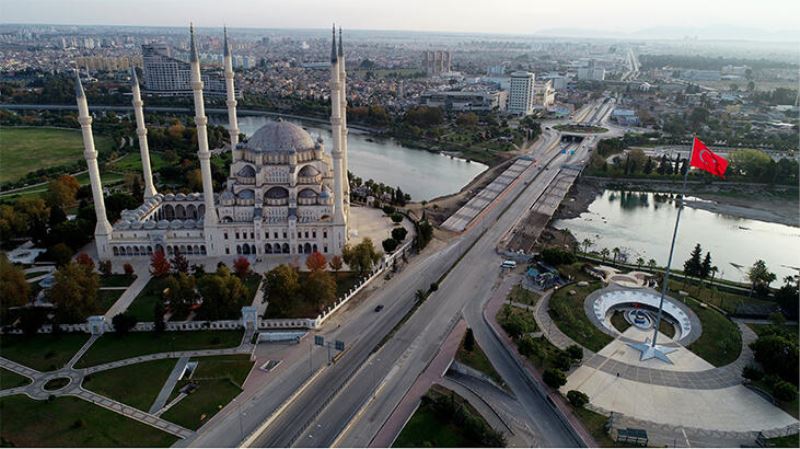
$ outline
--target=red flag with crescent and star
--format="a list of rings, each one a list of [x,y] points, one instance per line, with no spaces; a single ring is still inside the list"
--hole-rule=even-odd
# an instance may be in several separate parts
[[[695,137],[693,143],[693,149],[690,164],[692,166],[706,171],[716,176],[723,178],[728,165],[728,161],[710,150],[702,141]]]

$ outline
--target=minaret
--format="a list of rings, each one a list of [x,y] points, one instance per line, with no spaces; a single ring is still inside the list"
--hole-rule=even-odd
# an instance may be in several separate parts
[[[232,151],[238,143],[239,135],[238,121],[236,113],[237,102],[235,98],[234,73],[232,63],[232,56],[227,35],[227,29],[224,27],[224,42],[223,46],[224,64],[224,74],[226,85],[227,98],[226,103],[228,111],[230,142]]]
[[[134,113],[137,126],[136,131],[138,138],[143,171],[144,189],[143,195],[145,200],[151,198],[157,193],[153,182],[153,180],[149,153],[149,149],[143,111],[143,102],[141,98],[140,88],[135,67],[131,67],[132,96],[132,102],[134,109]]]
[[[339,75],[340,85],[340,110],[342,134],[341,141],[343,172],[343,182],[344,192],[345,212],[346,218],[349,217],[349,195],[350,191],[349,188],[348,167],[348,133],[346,115],[347,106],[346,85],[345,56],[344,58],[342,31],[341,26],[339,29],[338,56]]]
[[[334,171],[334,226],[340,226],[343,228],[346,223],[344,209],[344,199],[342,151],[342,137],[341,96],[340,75],[336,42],[336,32],[334,27],[332,33],[331,62],[331,77],[330,84],[331,106],[331,125],[333,137],[332,160]],[[334,248],[338,252],[346,241],[346,228],[342,234],[340,228],[336,233]]]
[[[210,154],[208,145],[207,126],[207,119],[204,108],[203,87],[200,70],[200,62],[196,44],[193,26],[190,25],[190,37],[191,55],[190,59],[191,65],[191,86],[193,91],[195,114],[195,121],[197,133],[198,147],[198,156],[200,163],[202,179],[205,210],[204,225],[206,228],[213,227],[219,222],[214,204],[214,197],[210,163]]]
[[[103,260],[111,256],[109,242],[111,235],[112,227],[107,219],[101,180],[91,126],[92,118],[89,114],[88,103],[80,79],[79,73],[76,69],[76,82],[75,87],[78,110],[78,120],[81,126],[84,148],[84,155],[86,162],[92,190],[94,205],[97,221],[95,229],[95,235],[98,257]]]

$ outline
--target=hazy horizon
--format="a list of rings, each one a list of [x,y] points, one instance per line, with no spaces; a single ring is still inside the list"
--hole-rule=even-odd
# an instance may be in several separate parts
[[[370,30],[504,34],[554,34],[592,37],[672,38],[690,36],[706,39],[779,40],[797,41],[800,32],[795,22],[800,13],[800,2],[785,0],[762,0],[758,7],[742,6],[719,0],[700,2],[685,0],[646,4],[628,0],[608,0],[602,3],[583,0],[573,0],[567,13],[557,4],[537,4],[522,0],[500,0],[488,8],[486,2],[406,0],[402,5],[385,1],[346,0],[334,2],[313,0],[278,1],[234,0],[222,3],[211,0],[138,1],[80,0],[67,2],[55,0],[35,0],[21,1],[1,0],[3,24],[146,26],[184,26],[190,22],[202,27],[270,28],[299,29],[328,28],[333,21],[349,29]]]

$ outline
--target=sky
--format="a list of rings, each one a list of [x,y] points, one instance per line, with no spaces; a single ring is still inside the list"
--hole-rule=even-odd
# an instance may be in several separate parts
[[[0,0],[0,23],[30,23],[96,25],[184,26],[191,21],[201,27],[216,27],[225,24],[232,27],[265,28],[324,28],[335,22],[351,29],[433,31],[530,34],[553,29],[579,29],[629,33],[644,29],[660,27],[712,27],[749,28],[748,32],[798,31],[800,12],[800,1],[792,0],[463,0],[153,0]]]

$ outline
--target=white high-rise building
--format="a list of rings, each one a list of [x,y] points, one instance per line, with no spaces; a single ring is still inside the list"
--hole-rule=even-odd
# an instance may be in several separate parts
[[[146,187],[144,204],[133,210],[125,210],[113,225],[107,220],[99,169],[94,148],[89,110],[79,79],[75,83],[87,163],[97,218],[95,236],[99,259],[128,260],[139,257],[145,258],[160,250],[171,256],[177,252],[189,257],[235,257],[242,254],[263,257],[275,254],[306,254],[316,251],[326,255],[340,254],[348,239],[349,211],[347,199],[347,166],[345,80],[341,45],[338,51],[334,40],[331,56],[331,123],[334,136],[332,154],[326,153],[320,140],[315,140],[299,126],[283,120],[269,121],[246,140],[239,142],[231,53],[226,33],[224,63],[232,161],[227,181],[221,192],[214,192],[210,166],[210,157],[200,61],[192,30],[189,82],[194,101],[198,148],[203,187],[202,192],[176,194],[156,191],[152,181],[142,103],[137,78],[133,77],[133,98]]]
[[[509,113],[524,116],[533,113],[534,97],[534,82],[535,76],[533,73],[524,71],[517,71],[510,74],[510,83],[507,109]]]

